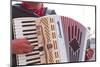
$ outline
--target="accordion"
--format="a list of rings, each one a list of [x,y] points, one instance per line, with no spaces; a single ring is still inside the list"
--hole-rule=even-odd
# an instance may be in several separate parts
[[[16,57],[17,65],[26,65],[43,64],[48,64],[59,63],[70,62],[74,62],[85,61],[85,56],[86,46],[88,35],[87,29],[81,24],[77,21],[67,17],[54,15],[47,15],[49,16],[38,17],[40,18],[29,17],[25,17],[17,18],[13,19],[12,24],[13,22],[13,26],[14,38],[19,39],[24,37],[25,38],[31,43],[31,45],[35,46],[35,47],[32,52],[21,54],[16,54]]]

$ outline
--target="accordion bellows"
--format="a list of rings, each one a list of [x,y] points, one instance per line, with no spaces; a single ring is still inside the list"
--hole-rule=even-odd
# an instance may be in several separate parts
[[[31,43],[31,45],[35,46],[35,47],[32,52],[23,54],[18,54],[16,55],[17,59],[17,65],[25,65],[42,64],[50,64],[55,63],[72,62],[76,62],[83,61],[85,60],[85,56],[86,44],[88,35],[87,30],[83,25],[76,21],[71,18],[66,17],[62,16],[52,15],[48,15],[50,16],[45,16],[38,18],[31,17],[27,17],[17,18],[13,19],[13,26],[14,38],[18,38],[16,39],[23,38],[23,37],[28,39],[27,40]]]

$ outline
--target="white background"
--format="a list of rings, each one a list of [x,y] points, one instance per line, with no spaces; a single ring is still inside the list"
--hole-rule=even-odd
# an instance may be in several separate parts
[[[3,67],[10,67],[10,0],[1,0],[0,5],[0,66]],[[99,20],[100,16],[99,17],[100,13],[100,4],[99,6],[100,1],[98,0],[47,0],[49,1],[45,0],[35,0],[33,1],[38,1],[51,2],[66,3],[80,4],[84,4],[95,5],[97,6],[97,25],[96,23],[97,29],[97,61],[96,62],[92,62],[80,63],[76,63],[66,64],[62,64],[48,65],[42,65],[39,67],[53,67],[51,66],[58,67],[56,66],[61,67],[71,67],[75,66],[80,67],[89,67],[87,66],[92,67],[98,67],[99,64],[100,66],[100,51],[99,53],[100,49],[100,43],[99,42],[100,38],[99,40],[100,36],[100,29],[99,31],[100,27],[99,29],[100,25],[100,18]],[[35,65],[34,67],[36,67]]]

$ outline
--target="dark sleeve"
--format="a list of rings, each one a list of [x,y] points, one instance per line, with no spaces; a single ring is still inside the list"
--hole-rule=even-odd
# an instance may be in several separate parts
[[[11,65],[12,67],[16,67],[17,63],[16,63],[16,55],[12,53],[12,51],[11,51]],[[13,26],[11,22],[11,40],[13,40],[14,39],[14,34],[13,34]],[[12,44],[11,45],[12,46]],[[12,50],[12,49],[11,49]]]
[[[16,59],[16,55],[14,54],[12,54],[11,61],[11,67],[16,67],[17,65]]]
[[[12,18],[25,17],[28,15],[19,7],[21,6],[12,6]]]
[[[39,17],[31,10],[29,10],[19,5],[18,6],[14,5],[13,7],[12,5],[12,18],[25,17]]]
[[[53,10],[52,9],[51,14],[56,14],[55,10]]]
[[[55,15],[56,14],[55,10],[50,10],[52,9],[45,8],[45,15]]]
[[[11,40],[13,40],[14,39],[14,32],[13,32],[13,23],[12,23],[12,19],[17,17],[15,13],[16,11],[15,8],[12,6],[12,14],[11,14]],[[12,54],[12,51],[11,51],[11,67],[16,67],[17,64],[16,62],[16,55],[15,54]],[[11,49],[11,50],[13,50]],[[11,44],[12,45],[12,44]]]
[[[16,54],[13,54],[11,50],[11,65],[12,67],[16,67],[17,63],[16,63]],[[11,37],[13,38],[11,40],[13,40],[14,38],[13,32],[11,32],[12,33],[12,36]],[[13,31],[12,29],[11,31]],[[11,45],[12,46],[12,44]],[[13,28],[12,28],[13,29]],[[12,50],[12,49],[11,49]]]

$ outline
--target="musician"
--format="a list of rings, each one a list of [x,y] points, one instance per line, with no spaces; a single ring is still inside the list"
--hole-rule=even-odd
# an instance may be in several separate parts
[[[56,14],[54,10],[50,10],[50,9],[44,7],[43,4],[44,3],[30,2],[23,1],[21,4],[16,4],[12,6],[12,20],[13,18],[24,17],[39,17],[47,15],[51,15]],[[12,32],[12,47],[11,45],[12,49],[12,54],[13,52],[12,61],[12,65],[15,66],[16,66],[16,59],[15,54],[21,54],[31,52],[34,47],[35,46],[31,46],[29,42],[28,43],[27,39],[23,38],[19,39],[14,39],[13,34]]]
[[[44,7],[43,4],[44,3],[32,2],[24,1],[20,4],[16,4],[12,6],[12,20],[13,18],[24,17],[39,17],[47,15],[51,15],[56,14],[54,10],[49,10],[49,9]],[[31,51],[33,51],[31,50],[35,47],[33,46],[31,46],[29,42],[28,43],[27,39],[23,38],[19,39],[14,39],[14,38],[12,35],[12,50],[13,56],[12,61],[13,59],[12,63],[15,67],[16,65],[16,61],[15,57],[16,59],[15,54],[20,54],[27,53]],[[93,50],[89,48],[89,49],[86,50],[86,60],[91,59],[91,58],[93,54]],[[11,34],[13,35],[13,33]]]

